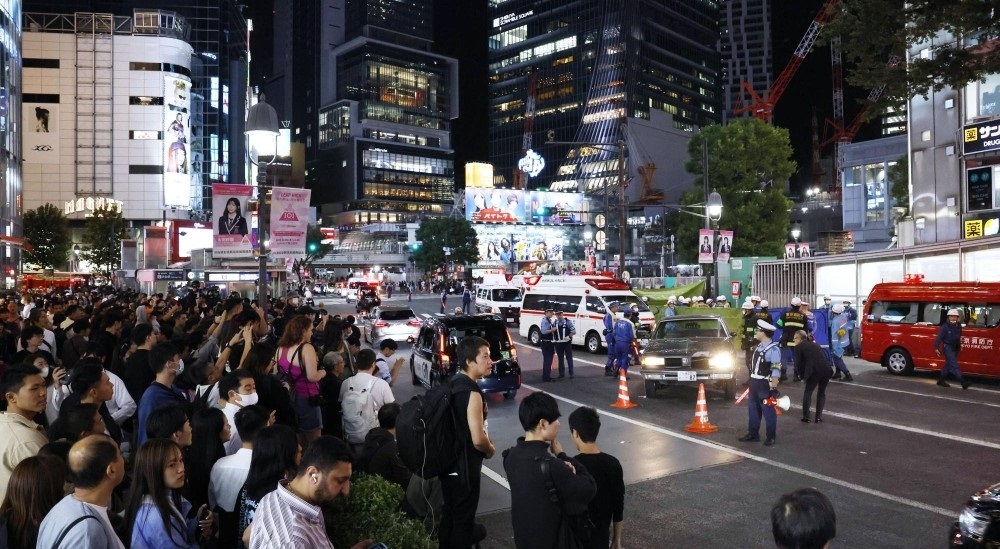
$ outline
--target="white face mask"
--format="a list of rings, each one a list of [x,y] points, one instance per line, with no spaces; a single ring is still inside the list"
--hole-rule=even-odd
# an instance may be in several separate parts
[[[258,403],[258,393],[254,392],[248,395],[238,394],[239,404],[244,407],[254,405]]]
[[[49,374],[50,370],[48,366],[44,366],[39,368],[40,372],[40,374],[43,378],[47,378]]]
[[[293,306],[297,307],[299,304],[299,300],[298,298],[294,298],[290,300],[290,304]]]
[[[183,359],[180,359],[178,362],[177,372],[176,372],[178,376],[184,372],[185,366]]]

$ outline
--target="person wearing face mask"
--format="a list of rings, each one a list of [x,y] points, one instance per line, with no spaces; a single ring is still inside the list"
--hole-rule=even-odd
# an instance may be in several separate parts
[[[230,440],[224,444],[227,455],[231,455],[241,448],[242,441],[239,429],[235,419],[237,413],[244,407],[257,404],[259,400],[254,379],[252,373],[244,369],[238,369],[224,376],[219,383],[219,397],[226,402],[222,410],[233,427]]]
[[[240,448],[231,455],[220,458],[211,468],[209,477],[208,492],[209,508],[220,514],[219,547],[235,547],[238,536],[239,510],[236,506],[240,491],[246,481],[252,460],[254,444],[259,432],[270,425],[270,416],[267,410],[258,405],[247,405],[236,413],[232,430],[234,434],[237,430],[244,435]]]
[[[46,382],[47,398],[47,403],[44,417],[36,418],[48,426],[56,421],[63,402],[70,392],[61,382],[67,375],[65,369],[48,362],[47,355],[41,351],[26,356],[23,363],[32,364],[41,371],[42,375]]]
[[[150,366],[154,369],[155,379],[142,395],[139,403],[137,433],[137,445],[141,446],[147,439],[146,423],[151,413],[158,408],[167,405],[177,403],[187,405],[188,401],[186,395],[180,390],[174,387],[174,382],[177,377],[184,369],[184,364],[175,345],[169,342],[158,344],[150,350]]]

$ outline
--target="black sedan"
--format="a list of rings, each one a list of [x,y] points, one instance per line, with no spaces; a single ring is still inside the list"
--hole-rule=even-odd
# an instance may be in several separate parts
[[[640,362],[640,373],[644,378],[646,395],[649,399],[655,397],[657,389],[662,386],[684,383],[695,385],[702,383],[724,390],[726,398],[734,398],[736,387],[736,363],[733,353],[733,335],[720,317],[713,315],[670,316],[658,324],[649,342],[642,351]]]
[[[1000,548],[1000,484],[995,484],[973,495],[960,513],[957,522],[952,526],[950,534],[950,547],[973,549],[993,549]]]

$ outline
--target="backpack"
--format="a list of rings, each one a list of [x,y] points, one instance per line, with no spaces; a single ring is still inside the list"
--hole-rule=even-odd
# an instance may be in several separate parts
[[[372,389],[375,383],[380,378],[374,377],[365,388],[356,387],[358,380],[352,378],[347,381],[348,387],[341,404],[342,408],[343,430],[346,441],[357,445],[364,443],[366,436],[371,429],[378,426],[377,413],[372,395]]]
[[[453,472],[464,447],[464,441],[458,432],[458,423],[452,406],[453,398],[451,383],[447,382],[434,386],[422,395],[415,396],[402,405],[396,424],[396,439],[399,456],[409,470],[423,479],[428,479]]]

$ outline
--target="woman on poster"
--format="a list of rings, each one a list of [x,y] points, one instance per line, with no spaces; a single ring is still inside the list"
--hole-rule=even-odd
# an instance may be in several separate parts
[[[247,221],[241,214],[241,206],[239,200],[235,197],[231,197],[227,200],[224,214],[219,218],[218,225],[218,234],[225,235],[246,235],[248,232]]]

